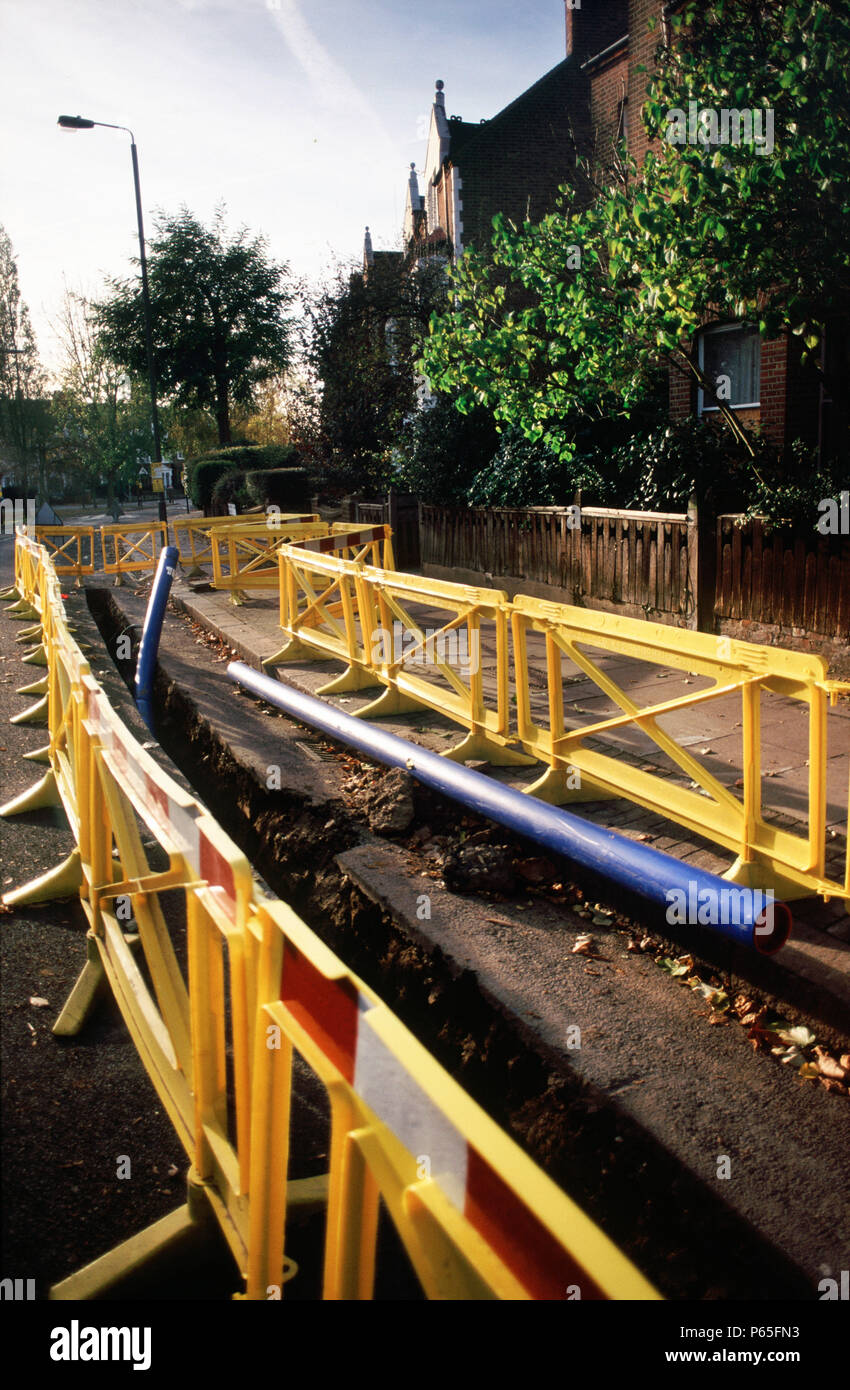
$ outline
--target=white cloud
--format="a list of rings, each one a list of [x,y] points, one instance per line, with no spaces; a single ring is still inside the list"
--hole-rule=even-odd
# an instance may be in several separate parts
[[[272,0],[268,5],[269,15],[296,60],[307,76],[320,99],[333,112],[350,122],[358,118],[366,122],[370,140],[377,136],[388,145],[391,141],[374,108],[345,70],[332,56],[313,32],[300,10],[297,0]]]

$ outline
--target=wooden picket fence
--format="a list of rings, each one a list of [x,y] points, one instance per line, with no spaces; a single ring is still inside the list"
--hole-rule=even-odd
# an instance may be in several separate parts
[[[716,580],[714,614],[717,619],[746,620],[800,630],[844,641],[850,640],[850,536],[820,536],[815,532],[799,532],[790,527],[769,529],[765,522],[756,518],[739,527],[733,514],[718,517],[716,529]]]
[[[693,523],[685,513],[631,512],[605,508],[581,508],[580,526],[576,514],[564,508],[456,509],[422,504],[420,508],[420,544],[423,568],[439,571],[456,568],[505,580],[529,582],[561,591],[568,602],[620,609],[636,616],[660,616],[679,625],[691,624],[695,608],[697,557]]]
[[[816,530],[774,526],[756,518],[742,523],[736,514],[700,520],[696,513],[661,513],[582,507],[579,527],[569,508],[461,508],[420,503],[415,518],[411,499],[356,504],[356,519],[362,523],[387,522],[404,531],[399,566],[450,579],[460,571],[469,582],[495,583],[513,593],[533,591],[565,601],[713,632],[722,622],[748,621],[850,642],[850,536],[820,536]]]

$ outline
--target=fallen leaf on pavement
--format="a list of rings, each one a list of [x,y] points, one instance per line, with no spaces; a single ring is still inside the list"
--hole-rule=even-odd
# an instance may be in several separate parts
[[[843,1081],[847,1075],[845,1069],[821,1047],[817,1046],[814,1050],[817,1060],[817,1066],[821,1076],[837,1081]]]
[[[546,858],[537,857],[520,861],[516,866],[518,872],[526,881],[539,884],[553,881],[556,877],[556,871],[553,865]]]
[[[811,1046],[816,1040],[816,1035],[804,1026],[788,1028],[780,1025],[767,1025],[767,1031],[773,1032],[784,1042],[789,1045],[795,1045],[803,1048]]]

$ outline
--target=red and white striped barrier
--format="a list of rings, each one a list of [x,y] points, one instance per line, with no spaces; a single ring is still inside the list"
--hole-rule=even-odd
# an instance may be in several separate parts
[[[428,1154],[431,1175],[457,1211],[461,1213],[535,1299],[564,1299],[569,1286],[579,1286],[582,1299],[606,1299],[607,1295],[469,1141],[457,1129],[371,1027],[370,1014],[383,1007],[357,988],[353,980],[344,976],[329,979],[289,939],[285,939],[280,990],[281,1002],[358,1096],[414,1157]]]

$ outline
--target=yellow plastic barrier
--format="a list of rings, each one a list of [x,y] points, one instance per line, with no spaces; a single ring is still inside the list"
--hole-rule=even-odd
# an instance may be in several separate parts
[[[35,531],[36,539],[44,545],[52,560],[54,572],[58,574],[73,574],[79,586],[81,575],[94,573],[95,565],[95,528],[91,526],[79,527],[53,525],[49,526],[37,526]],[[84,558],[87,551],[88,559]]]
[[[844,882],[826,877],[826,702],[850,691],[850,683],[827,680],[825,659],[519,595],[510,603],[503,592],[438,581],[349,561],[336,551],[337,539],[292,543],[280,548],[280,623],[288,641],[264,666],[332,659],[346,662],[346,672],[319,689],[320,694],[352,692],[383,684],[385,693],[357,714],[363,718],[402,714],[426,705],[467,728],[467,737],[445,755],[460,760],[480,758],[496,763],[544,762],[549,770],[526,790],[553,803],[626,797],[714,841],[737,856],[725,877],[791,899],[813,894],[850,898],[850,797],[848,801],[848,849]],[[801,701],[808,711],[808,826],[802,834],[771,823],[763,814],[760,757],[760,692],[772,692]],[[742,797],[711,774],[691,749],[658,721],[727,695],[741,695]],[[640,707],[604,669],[603,659],[614,655],[709,678],[714,684],[681,697]],[[565,728],[562,662],[566,657],[622,711],[613,717]],[[630,765],[619,750],[587,746],[630,725],[646,734],[692,785],[683,787],[670,777]],[[546,656],[548,719],[534,717],[529,679],[528,640],[533,633]],[[480,660],[481,620],[493,623],[494,708],[488,708]],[[462,661],[440,657],[439,642],[454,633],[463,636]],[[512,679],[516,687],[516,722],[512,727],[508,706]],[[437,629],[423,630],[428,611],[436,613]],[[509,618],[514,642],[507,642]]]
[[[338,536],[326,541],[284,546],[279,553],[281,625],[289,641],[263,665],[270,667],[293,661],[316,661],[332,656],[347,663],[346,673],[320,688],[319,693],[337,693],[384,685],[383,695],[357,713],[364,718],[401,714],[425,707],[443,713],[467,729],[466,738],[444,755],[457,760],[482,759],[498,765],[525,765],[534,761],[512,745],[518,741],[509,728],[507,595],[501,592],[405,574],[330,553],[343,538]],[[487,708],[482,665],[482,624],[492,625],[496,674],[495,709]],[[426,633],[424,626],[429,610],[435,625]]]
[[[211,567],[213,562],[210,533],[224,527],[251,524],[267,524],[267,518],[250,514],[239,517],[173,517],[170,524],[181,565],[189,572],[188,577],[195,577],[202,573],[202,566]],[[301,524],[320,522],[319,514],[274,514],[273,519]]]
[[[246,601],[246,590],[276,589],[278,585],[277,548],[287,540],[328,535],[330,524],[320,521],[300,522],[287,520],[275,515],[265,520],[247,522],[242,518],[240,524],[223,527],[210,531],[209,538],[213,569],[212,588],[229,591],[231,603],[239,605]]]
[[[166,522],[150,522],[149,523],[104,525],[101,529],[101,537],[104,572],[116,574],[115,585],[121,585],[123,573],[145,570],[154,571],[160,550],[168,543]]]
[[[516,748],[516,736],[511,732],[508,680],[508,648],[507,595],[503,592],[366,567],[355,576],[362,638],[381,683],[388,687],[382,696],[358,712],[358,718],[382,717],[425,706],[446,715],[468,730],[464,740],[444,754],[453,760],[482,759],[497,765],[524,765],[533,761]],[[488,708],[484,685],[482,624],[491,624],[494,644],[493,656],[496,672],[495,709]],[[434,626],[426,633],[424,617],[433,615]],[[427,612],[411,613],[411,606]],[[451,637],[459,638],[452,651]]]
[[[1,809],[4,816],[62,802],[78,846],[59,869],[3,897],[10,906],[78,894],[89,922],[87,963],[53,1030],[67,1035],[81,1028],[101,982],[107,980],[150,1077],[191,1162],[188,1205],[55,1288],[54,1299],[100,1298],[127,1271],[160,1254],[208,1208],[226,1237],[251,1300],[278,1296],[296,1269],[283,1253],[287,1215],[326,1200],[324,1298],[368,1298],[372,1295],[379,1197],[383,1199],[427,1295],[436,1298],[655,1299],[659,1295],[593,1222],[485,1115],[380,1001],[287,906],[261,892],[244,857],[211,817],[159,767],[118,718],[69,632],[59,586],[44,549],[20,535],[22,599],[41,609],[48,658],[50,769],[38,786]],[[328,1090],[332,1120],[328,1175],[288,1180],[289,1110],[294,1050],[304,1058]],[[189,972],[183,977],[159,896],[177,891],[185,902]],[[168,856],[168,868],[152,870],[141,836],[142,824]]]
[[[358,596],[354,584],[356,569],[367,560],[392,567],[393,562],[391,529],[387,525],[359,526],[352,530],[340,524],[332,536],[301,542],[296,546],[284,547],[278,552],[279,578],[280,624],[288,639],[282,649],[263,663],[268,668],[291,661],[325,660],[329,654],[347,663],[346,672],[320,688],[320,693],[352,691],[379,685],[357,625]],[[351,556],[347,567],[337,563]]]
[[[792,899],[811,894],[850,896],[850,865],[843,885],[825,879],[827,697],[845,687],[826,681],[827,662],[822,658],[517,595],[511,606],[517,697],[517,728],[523,747],[550,766],[546,774],[528,790],[554,803],[610,796],[626,797],[718,843],[738,856],[725,877],[753,887],[772,888],[780,897]],[[808,834],[802,835],[772,825],[763,818],[760,753],[760,699],[767,690],[800,701],[809,711]],[[740,798],[705,767],[693,750],[662,726],[666,717],[697,710],[713,700],[730,695],[740,697],[743,790]],[[639,704],[624,691],[603,664],[612,654],[710,679],[711,685],[673,699]],[[562,662],[564,656],[620,709],[617,715],[566,726]],[[624,761],[614,746],[603,752],[599,741],[630,726],[643,732],[680,771],[691,786]],[[548,689],[548,720],[542,725],[532,714],[527,642],[533,632],[545,642]],[[575,789],[566,768],[580,772],[580,788]]]
[[[324,1270],[325,1299],[368,1299],[372,1297],[379,1204],[382,1198],[429,1299],[651,1299],[659,1296],[603,1234],[481,1110],[378,998],[296,919],[261,910],[262,935],[258,997],[261,1004],[255,1051],[252,1171],[264,1185],[257,1209],[275,1214],[263,1233],[257,1218],[257,1241],[269,1240],[269,1263],[279,1265],[283,1247],[292,1052],[297,1051],[325,1084],[331,1103],[331,1146]],[[248,1283],[249,1295],[262,1296],[262,1276]]]
[[[26,532],[17,526],[15,531],[16,539],[14,557],[14,582],[12,587],[4,593],[3,597],[15,600],[5,611],[11,616],[39,617],[41,611],[35,606],[38,601],[38,589],[37,578],[40,550],[37,546],[30,547],[25,544]]]
[[[346,537],[333,542],[331,549],[342,556],[356,552],[361,555],[374,553],[371,543],[361,539],[376,528],[342,523],[311,522],[303,524],[275,515],[264,521],[223,528],[211,535],[213,566],[213,588],[231,591],[231,602],[238,604],[245,602],[245,590],[279,588],[277,552],[280,545],[297,540],[304,543],[324,544],[329,536]],[[383,552],[392,564],[391,531],[384,527]]]

